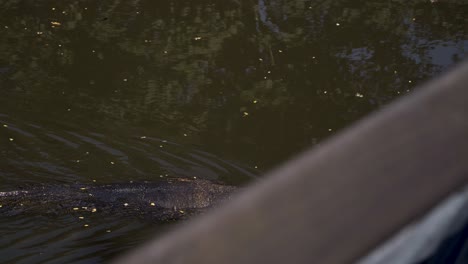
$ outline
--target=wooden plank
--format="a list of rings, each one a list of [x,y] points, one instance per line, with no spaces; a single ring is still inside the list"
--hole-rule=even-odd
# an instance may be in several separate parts
[[[421,216],[450,193],[465,185],[468,179],[468,63],[464,63],[453,71],[427,84],[420,89],[361,121],[323,144],[305,153],[275,170],[262,180],[253,184],[232,201],[216,211],[183,224],[160,238],[119,259],[115,263],[217,263],[349,263],[355,261],[389,237],[405,225]]]

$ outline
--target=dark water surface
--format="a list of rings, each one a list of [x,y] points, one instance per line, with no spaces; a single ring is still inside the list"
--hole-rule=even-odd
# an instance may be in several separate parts
[[[32,183],[65,183],[122,182],[132,180],[154,180],[161,177],[193,176],[238,184],[248,181],[260,173],[317,143],[366,114],[411,91],[419,83],[437,75],[466,57],[468,46],[468,1],[311,1],[291,0],[215,1],[211,0],[171,1],[128,0],[72,1],[0,0],[0,186],[5,189]],[[166,228],[140,219],[111,219],[91,214],[82,219],[67,215],[54,217],[22,216],[0,219],[0,262],[39,263],[101,262],[140,243],[150,235]]]

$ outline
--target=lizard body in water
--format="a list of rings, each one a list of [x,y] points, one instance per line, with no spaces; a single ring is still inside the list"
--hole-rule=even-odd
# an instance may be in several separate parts
[[[60,214],[87,211],[93,213],[100,213],[133,216],[148,217],[157,221],[163,221],[183,219],[191,215],[200,213],[230,198],[237,189],[237,187],[221,184],[206,180],[183,178],[173,178],[153,182],[101,184],[86,185],[82,184],[60,185],[55,184],[51,185],[45,184],[35,185],[19,190],[0,192],[0,215],[39,214]]]

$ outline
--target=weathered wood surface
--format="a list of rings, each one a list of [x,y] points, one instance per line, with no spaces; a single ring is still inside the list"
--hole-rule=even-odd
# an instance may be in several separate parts
[[[209,214],[179,226],[175,230],[121,258],[115,263],[189,263],[193,264],[246,263],[353,263],[405,225],[421,216],[442,199],[468,182],[468,63],[464,63],[453,71],[428,83],[420,89],[361,121],[328,141],[273,171],[267,177],[251,186],[224,207]]]

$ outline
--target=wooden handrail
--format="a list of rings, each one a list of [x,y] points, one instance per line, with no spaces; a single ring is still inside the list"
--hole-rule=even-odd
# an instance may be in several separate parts
[[[366,118],[320,145],[283,165],[252,185],[223,207],[210,213],[178,226],[172,231],[119,259],[114,263],[189,263],[193,264],[226,263],[351,263],[363,256],[404,226],[417,219],[449,194],[467,184],[468,180],[468,63],[466,62],[449,73],[431,81],[414,92]]]

